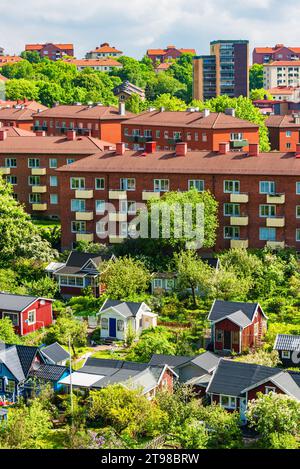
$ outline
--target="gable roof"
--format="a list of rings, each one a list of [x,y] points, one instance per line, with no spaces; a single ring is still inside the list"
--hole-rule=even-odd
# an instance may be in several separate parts
[[[299,335],[278,334],[276,338],[274,346],[274,350],[283,351],[300,351],[300,335]]]
[[[107,299],[103,305],[102,306],[98,314],[98,315],[103,313],[107,311],[108,309],[112,308],[118,312],[118,313],[127,318],[132,317],[136,317],[136,316],[142,307],[144,303],[142,302],[124,302],[117,300],[115,300]]]
[[[10,137],[35,137],[35,134],[31,131],[20,128],[13,126],[3,126],[3,128],[0,124],[0,130],[3,131],[7,132],[7,136]]]
[[[61,105],[55,106],[33,116],[42,118],[47,117],[52,118],[68,118],[108,120],[117,120],[119,119],[124,120],[134,116],[136,114],[126,111],[126,115],[121,115],[118,108],[113,106],[93,105]]]
[[[208,351],[198,355],[198,356],[191,360],[191,362],[199,367],[200,367],[209,373],[210,373],[215,369],[218,364],[221,358],[212,353]]]
[[[299,129],[300,125],[300,124],[295,122],[295,118],[292,114],[290,115],[275,115],[269,116],[267,120],[266,118],[266,123],[267,127],[274,128],[292,128]]]
[[[56,382],[60,380],[62,377],[68,370],[65,366],[62,366],[50,364],[42,364],[36,369],[34,369],[30,371],[29,375],[30,377],[39,379],[43,380]]]
[[[99,274],[97,269],[103,261],[108,260],[112,258],[112,254],[94,254],[76,251],[72,251],[69,256],[65,264],[64,264],[54,271],[54,274],[62,275],[66,274],[75,275],[87,275],[89,271],[84,269],[91,261],[94,267],[90,270],[95,274]]]
[[[56,364],[56,363],[64,361],[70,359],[70,354],[58,343],[56,342],[52,344],[41,349],[41,353],[45,356],[45,358],[50,360],[51,361]]]
[[[52,45],[58,48],[59,49],[72,51],[74,49],[74,45],[69,43],[65,44],[55,43],[46,43],[44,44],[26,44],[25,46],[25,50],[28,51],[39,51],[46,47],[44,46]]]
[[[93,50],[89,52],[92,53],[115,53],[122,54],[122,51],[119,50],[114,47],[109,45],[109,43],[104,43],[97,47]]]
[[[217,322],[223,319],[227,318],[235,322],[242,327],[246,327],[252,323],[254,315],[259,307],[258,303],[235,302],[227,301],[215,300],[212,307],[208,317],[208,321]]]
[[[22,295],[11,294],[9,293],[0,292],[0,310],[3,310],[15,312],[21,312],[32,304],[39,299],[38,297]]]
[[[207,351],[197,356],[192,357],[188,356],[176,356],[160,354],[156,354],[152,355],[149,365],[154,366],[158,366],[167,365],[172,368],[176,370],[179,368],[182,368],[190,364],[194,365],[200,368],[199,376],[204,374],[204,372],[211,373],[219,363],[220,358],[211,352]]]
[[[134,85],[127,80],[124,81],[124,82],[117,86],[113,89],[113,92],[115,95],[124,92],[130,95],[135,94],[137,94],[143,97],[145,97],[145,91],[141,88]]]
[[[192,359],[192,357],[184,356],[178,356],[159,354],[153,354],[149,362],[150,367],[151,366],[161,366],[166,364],[171,367],[175,368],[183,364],[189,363]]]
[[[0,353],[0,362],[4,363],[11,373],[14,375],[18,382],[22,381],[27,378],[29,372],[33,364],[34,360],[36,356],[39,352],[39,348],[37,347],[18,345],[12,345],[4,344],[4,349]],[[41,357],[41,358],[43,362],[43,357]]]

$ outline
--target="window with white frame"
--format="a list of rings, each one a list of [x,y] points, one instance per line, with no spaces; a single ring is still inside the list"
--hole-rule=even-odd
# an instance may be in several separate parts
[[[53,187],[57,187],[58,185],[58,180],[57,176],[50,176],[50,186]]]
[[[84,280],[82,277],[70,276],[65,275],[61,275],[59,278],[59,281],[60,285],[64,286],[68,286],[82,288],[84,285]]]
[[[28,179],[28,184],[31,186],[39,186],[40,184],[40,176],[29,176]]]
[[[276,393],[276,388],[271,386],[266,386],[265,389],[265,394]]]
[[[168,131],[164,131],[164,139],[168,139],[169,138],[169,134]]]
[[[154,284],[154,288],[157,289],[161,289],[162,287],[162,279],[154,279],[153,284]]]
[[[225,203],[224,206],[224,216],[240,216],[240,205],[238,204],[229,203]]]
[[[67,158],[66,162],[67,164],[71,164],[76,160],[72,158],[71,158]]]
[[[154,192],[165,192],[169,191],[169,180],[167,179],[155,179],[154,182]]]
[[[17,166],[17,162],[16,158],[6,158],[5,161],[5,167],[12,168],[16,168]]]
[[[17,176],[12,175],[8,175],[7,177],[6,175],[6,182],[12,185],[17,185]]]
[[[296,194],[299,195],[300,195],[300,182],[297,182],[296,185]]]
[[[84,221],[72,221],[71,224],[71,229],[72,233],[85,233],[86,231],[86,222]]]
[[[32,325],[35,324],[36,320],[36,310],[32,310],[28,312],[28,325]]]
[[[297,205],[296,208],[296,218],[300,218],[300,205]]]
[[[74,177],[70,178],[70,185],[71,189],[80,190],[85,189],[85,178],[79,178]]]
[[[176,140],[181,140],[182,134],[182,132],[180,131],[174,131],[173,134],[173,139]]]
[[[235,240],[241,239],[240,238],[240,227],[230,226],[225,226],[224,229],[224,239]]]
[[[97,214],[101,214],[105,213],[105,200],[96,200],[95,202],[96,212]]]
[[[296,229],[296,241],[299,242],[300,242],[300,229]]]
[[[126,191],[135,191],[136,186],[136,182],[135,178],[121,178],[120,181],[120,189]]]
[[[133,215],[136,214],[136,202],[134,201],[130,201],[122,200],[120,203],[120,212],[124,214],[129,214]]]
[[[58,203],[58,195],[56,194],[50,194],[50,204],[55,205],[59,204]]]
[[[290,359],[291,353],[290,351],[282,351],[282,358],[285,359]]]
[[[124,330],[124,321],[122,320],[117,320],[117,331],[119,332],[123,332]]]
[[[57,168],[57,159],[51,158],[50,157],[49,163],[49,167],[54,169]]]
[[[233,141],[242,141],[243,139],[243,133],[239,132],[237,133],[231,133],[230,140]]]
[[[291,137],[292,135],[292,131],[288,130],[287,132],[286,130],[286,137]]]
[[[188,183],[188,190],[195,189],[199,192],[203,192],[204,190],[205,185],[204,180],[196,179],[198,180],[189,180]]]
[[[34,193],[30,194],[29,195],[29,203],[32,204],[37,204],[41,203],[41,194],[37,194]]]
[[[145,129],[144,132],[144,137],[149,138],[153,137],[152,136],[152,130],[150,129]]]
[[[207,137],[207,133],[202,133],[202,142],[207,142],[208,138]]]
[[[71,211],[74,212],[85,212],[86,208],[86,201],[82,199],[72,199],[71,202]]]
[[[225,180],[224,183],[224,193],[234,193],[232,194],[240,193],[240,181],[236,180]]]
[[[275,182],[273,181],[260,181],[259,186],[259,190],[260,194],[272,195],[275,194]]]
[[[236,397],[228,396],[221,395],[220,398],[220,404],[223,408],[227,409],[231,409],[232,410],[236,409]]]
[[[29,158],[28,161],[28,167],[31,168],[40,168],[40,159],[38,158]]]
[[[11,321],[14,327],[15,326],[19,326],[19,315],[17,313],[9,312],[3,312],[3,318],[8,317]]]
[[[101,321],[101,329],[106,330],[108,330],[108,318],[102,318]]]
[[[99,221],[98,223],[97,221],[96,228],[96,232],[100,237],[100,235],[102,236],[106,234],[106,227],[107,223],[103,221]]]
[[[95,189],[98,190],[104,190],[105,188],[105,179],[103,178],[96,178],[95,181]]]
[[[265,218],[269,218],[276,217],[276,205],[260,205],[260,211],[259,209],[260,215],[260,217]]]
[[[128,226],[127,222],[124,222],[120,223],[120,236],[123,237],[127,237],[128,233]]]

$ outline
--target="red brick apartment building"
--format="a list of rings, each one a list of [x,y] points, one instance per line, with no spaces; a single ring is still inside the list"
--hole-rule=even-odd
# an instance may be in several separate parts
[[[282,44],[277,44],[273,47],[256,47],[253,51],[253,64],[260,64],[269,63],[275,61],[288,61],[299,60],[300,56],[300,47],[287,47]]]
[[[16,199],[24,205],[28,213],[38,216],[52,217],[59,218],[61,202],[59,198],[59,180],[56,168],[66,165],[97,152],[116,148],[113,144],[88,137],[77,137],[73,131],[69,131],[66,136],[56,137],[45,137],[42,133],[23,136],[26,131],[22,130],[20,135],[20,129],[10,128],[9,134],[5,128],[0,128],[0,173],[13,187]]]
[[[48,108],[35,101],[26,101],[20,100],[18,101],[0,101],[0,122],[4,126],[11,126],[19,128],[30,131],[33,129],[33,114],[46,110]]]
[[[146,152],[125,151],[125,144],[117,144],[117,151],[93,155],[84,160],[58,169],[60,176],[62,223],[62,247],[69,250],[76,241],[82,240],[103,242],[96,234],[105,231],[105,226],[101,221],[105,212],[105,203],[109,202],[115,205],[117,213],[109,215],[111,221],[117,221],[117,233],[105,241],[112,243],[120,243],[127,235],[128,222],[134,218],[136,211],[136,203],[144,203],[152,197],[159,197],[166,191],[187,191],[191,186],[201,190],[211,190],[219,203],[219,226],[216,249],[236,247],[262,248],[267,245],[274,248],[286,246],[293,246],[300,251],[300,159],[291,153],[259,153],[257,144],[250,145],[249,153],[230,152],[227,143],[220,144],[220,152],[207,152],[187,151],[186,143],[177,143],[176,152],[156,151],[154,142],[148,142]]]
[[[259,129],[257,125],[235,117],[235,109],[227,109],[225,113],[212,113],[208,109],[201,112],[191,108],[184,112],[176,112],[166,111],[163,109],[143,113],[128,120],[122,123],[122,140],[126,143],[128,148],[135,150],[144,149],[147,141],[156,141],[157,145],[157,150],[174,151],[177,142],[187,142],[188,149],[197,150],[218,151],[220,142],[229,142],[231,149],[248,151],[250,144],[259,144]]]
[[[178,59],[181,55],[187,53],[191,54],[196,55],[196,50],[194,49],[177,49],[174,45],[170,45],[165,49],[151,49],[147,50],[147,55],[154,63],[158,61],[163,62],[174,59]]]
[[[266,120],[266,124],[268,128],[269,132],[269,136],[272,150],[277,150],[283,152],[294,152],[297,150],[297,146],[300,142],[300,114],[295,114],[283,115],[272,115]]]
[[[110,142],[116,143],[121,140],[121,123],[135,115],[126,111],[125,106],[122,102],[118,108],[111,106],[103,106],[98,104],[92,105],[59,105],[40,113],[34,114],[34,130],[44,130],[48,136],[59,136],[63,135],[69,130],[74,130],[77,135],[88,135]]]
[[[55,61],[62,59],[65,56],[74,56],[74,48],[73,44],[62,44],[47,43],[43,44],[29,44],[25,45],[25,51],[30,52],[37,51],[42,59],[48,57],[50,60]]]

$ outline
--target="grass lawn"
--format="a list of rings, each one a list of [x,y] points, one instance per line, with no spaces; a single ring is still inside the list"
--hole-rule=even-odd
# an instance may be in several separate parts
[[[47,441],[45,442],[46,448],[47,449],[61,449],[65,448],[64,444],[66,435],[65,429],[61,428],[63,429],[52,429],[47,437]]]

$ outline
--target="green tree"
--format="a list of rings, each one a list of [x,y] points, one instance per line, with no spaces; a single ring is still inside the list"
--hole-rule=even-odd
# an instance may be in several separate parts
[[[182,111],[186,110],[186,103],[182,100],[174,96],[173,97],[170,93],[166,93],[158,96],[153,102],[153,106],[157,109],[163,108],[167,111]]]
[[[139,95],[134,93],[126,102],[126,107],[127,111],[137,114],[138,114],[146,110],[148,106],[148,102],[142,99]]]
[[[64,345],[68,345],[70,338],[72,350],[74,355],[76,355],[76,351],[75,347],[85,346],[87,341],[87,322],[82,322],[71,317],[64,316],[60,316],[52,326],[48,329],[46,337],[46,341],[49,345],[54,342],[58,342]]]
[[[8,344],[15,344],[19,342],[19,338],[16,334],[14,330],[14,327],[11,321],[8,317],[6,317],[0,320],[0,341],[1,341]]]
[[[274,350],[272,352],[268,352],[264,350],[258,350],[256,351],[236,358],[235,360],[240,362],[260,365],[263,366],[273,367],[277,367],[280,363],[278,352]]]
[[[139,341],[132,348],[130,352],[127,357],[129,360],[134,361],[146,363],[149,362],[153,354],[160,354],[175,355],[176,349],[175,344],[171,342],[171,334],[165,329],[161,327],[157,327],[159,328],[145,330],[142,334]]]
[[[29,295],[42,297],[47,298],[55,298],[56,294],[57,294],[59,289],[58,284],[55,280],[49,277],[44,277],[37,280],[30,282],[25,282],[24,285],[26,288]]]
[[[263,65],[259,64],[253,64],[250,68],[249,74],[250,86],[250,90],[263,88]]]
[[[179,436],[179,440],[183,449],[206,449],[209,439],[208,433],[204,423],[194,418],[190,418],[185,421],[178,436]]]
[[[107,296],[116,299],[125,301],[126,300],[133,300],[138,295],[145,293],[145,292],[149,286],[150,278],[150,273],[145,267],[142,261],[134,259],[130,257],[125,257],[105,262],[101,265],[101,282],[106,285],[106,292]]]
[[[47,241],[43,241],[38,233],[37,227],[32,223],[29,215],[25,213],[23,208],[12,196],[12,191],[11,186],[7,184],[0,178],[0,260],[3,262],[9,262],[19,257],[37,259],[41,261],[49,261],[57,254],[51,248]]]
[[[24,51],[21,53],[21,57],[31,63],[38,63],[42,60],[38,52],[36,51]]]
[[[6,82],[5,92],[6,90],[6,99],[11,100],[22,100],[26,99],[31,100],[38,100],[39,96],[38,89],[35,82],[25,79],[11,79]]]
[[[263,89],[265,88],[261,88],[259,89],[253,89],[250,93],[250,99],[253,100],[265,100],[263,99],[273,100],[273,96],[268,92],[270,91]]]

